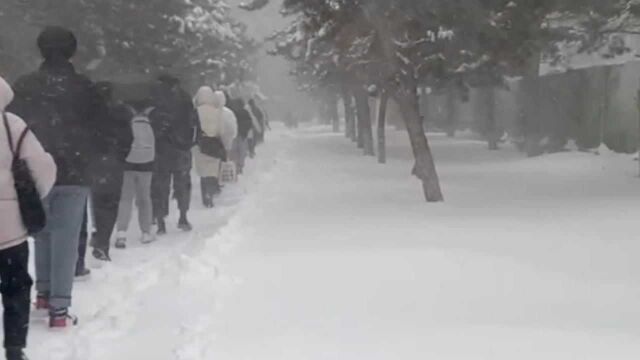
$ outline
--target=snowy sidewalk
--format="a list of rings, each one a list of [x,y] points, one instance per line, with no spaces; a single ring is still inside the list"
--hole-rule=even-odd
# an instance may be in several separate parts
[[[74,304],[72,311],[80,317],[79,327],[63,332],[52,332],[46,328],[46,314],[32,313],[28,353],[32,359],[47,360],[96,360],[131,359],[178,360],[201,359],[202,346],[209,344],[209,320],[213,318],[218,292],[225,288],[225,279],[220,276],[218,258],[228,246],[227,239],[218,235],[232,225],[234,214],[243,207],[243,200],[263,174],[267,174],[273,163],[278,146],[266,147],[258,160],[250,162],[246,174],[238,184],[227,185],[213,210],[202,208],[198,183],[194,177],[193,208],[189,216],[195,228],[192,233],[183,233],[177,230],[177,218],[170,217],[168,224],[169,234],[151,245],[141,245],[138,241],[137,223],[132,222],[131,240],[127,250],[112,250],[113,262],[101,268],[93,268],[92,278],[86,282],[77,283],[74,290]],[[88,255],[89,266],[97,266],[96,262]]]
[[[293,134],[280,129],[272,134],[242,183],[227,190],[216,211],[195,210],[194,216],[195,234],[172,234],[155,245],[114,252],[115,264],[95,271],[94,279],[77,287],[74,311],[80,316],[81,326],[66,334],[48,333],[44,323],[34,322],[29,355],[38,360],[103,360],[124,359],[185,360],[396,360],[633,359],[640,359],[640,246],[636,230],[640,212],[640,180],[635,177],[636,166],[629,156],[570,153],[527,159],[509,149],[490,153],[482,142],[436,137],[432,139],[448,203],[424,204],[418,182],[410,178],[411,157],[404,132],[389,133],[389,164],[383,166],[363,157],[348,140],[320,129],[305,129]]]
[[[509,149],[490,153],[483,142],[433,137],[433,143],[448,202],[442,205],[423,204],[419,184],[410,178],[411,158],[404,132],[390,133],[390,164],[382,166],[363,158],[347,139],[315,129],[300,131],[299,136],[289,139],[269,179],[253,194],[234,224],[233,241],[240,244],[223,263],[223,273],[234,277],[237,285],[220,300],[221,308],[212,321],[215,340],[201,359],[241,360],[432,359],[536,359],[638,359],[640,355],[640,246],[636,230],[640,212],[640,180],[634,177],[636,166],[628,156],[569,153],[529,159]]]

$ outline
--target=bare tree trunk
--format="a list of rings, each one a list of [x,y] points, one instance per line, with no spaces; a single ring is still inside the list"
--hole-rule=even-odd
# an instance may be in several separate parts
[[[371,116],[371,111],[368,99],[368,93],[363,89],[358,89],[355,93],[358,123],[358,146],[364,150],[364,154],[368,156],[375,156]]]
[[[364,149],[364,134],[363,117],[363,113],[361,97],[358,90],[354,87],[353,93],[355,114],[356,142],[358,149]]]
[[[609,114],[611,105],[611,83],[612,79],[613,67],[607,65],[604,69],[604,77],[603,101],[601,106],[600,125],[599,133],[600,141],[599,145],[606,144],[607,122],[609,118]]]
[[[637,147],[638,153],[638,160],[639,170],[640,168],[640,88],[637,93],[636,102],[637,107],[638,111],[638,143]]]
[[[351,92],[344,86],[342,94],[343,102],[345,110],[345,123],[346,121],[345,129],[345,133],[348,138],[355,142],[357,139],[357,135],[355,114],[353,104],[353,96]]]
[[[424,129],[417,102],[417,85],[415,79],[410,79],[410,82],[405,80],[404,87],[394,89],[393,93],[404,119],[406,124],[416,163],[414,173],[422,182],[424,195],[428,202],[440,202],[444,201],[444,197],[442,193],[434,161]],[[396,50],[393,37],[385,19],[372,12],[364,10],[366,15],[378,31],[382,50],[388,60],[396,58]],[[393,64],[394,70],[401,70],[401,65],[394,59]]]
[[[529,157],[537,156],[542,154],[541,144],[542,134],[541,124],[539,116],[540,92],[540,78],[539,76],[541,52],[530,58],[527,70],[527,72],[521,81],[520,102],[522,129],[525,141],[524,145],[526,152]]]
[[[378,163],[385,164],[387,159],[386,152],[386,119],[387,113],[388,95],[387,91],[381,91],[380,95],[378,117],[377,137],[378,139]]]
[[[485,129],[489,150],[499,150],[498,141],[500,140],[500,136],[497,125],[496,120],[496,109],[495,88],[491,87],[481,89],[483,95],[482,99],[485,107]]]
[[[457,101],[455,85],[452,84],[447,87],[446,102],[447,125],[446,123],[447,130],[447,136],[452,138],[456,136],[455,135],[457,128],[456,99]]]
[[[394,94],[397,101],[406,124],[415,159],[415,163],[414,174],[422,181],[424,194],[427,202],[440,202],[444,201],[444,197],[442,193],[436,169],[435,164],[419,113],[416,111],[417,107],[414,102],[415,100],[415,89],[413,95],[409,89],[408,91],[401,89]]]
[[[356,108],[356,124],[357,134],[356,138],[357,138],[356,144],[358,149],[364,149],[364,138],[363,119],[361,113],[360,105],[358,103],[357,97],[355,100]]]
[[[340,120],[338,108],[338,97],[335,93],[329,94],[328,104],[329,110],[328,108],[329,115],[331,119],[333,132],[340,133]]]

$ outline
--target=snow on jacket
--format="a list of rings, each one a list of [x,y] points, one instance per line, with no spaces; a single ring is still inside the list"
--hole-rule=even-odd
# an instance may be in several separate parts
[[[264,114],[260,108],[257,105],[253,99],[248,102],[248,106],[251,113],[254,119],[254,131],[258,134],[259,138],[264,132],[265,123]]]
[[[225,114],[223,118],[225,124],[224,126],[222,139],[226,149],[228,153],[232,151],[233,142],[238,135],[238,121],[233,111],[227,107],[225,107]],[[223,92],[219,92],[218,96],[222,97],[226,104],[226,98]]]
[[[242,140],[246,140],[249,136],[253,126],[253,122],[252,117],[250,113],[245,107],[244,100],[240,99],[235,99],[230,101],[229,107],[234,113],[237,119],[238,129],[238,136]]]
[[[160,77],[152,90],[153,105],[155,109],[152,119],[156,133],[156,164],[158,171],[190,171],[192,164],[192,157],[191,150],[195,143],[195,137],[197,126],[197,115],[191,97],[180,85],[179,80],[168,76]]]
[[[54,157],[58,170],[57,185],[91,185],[91,175],[88,170],[92,160],[102,148],[102,137],[98,136],[100,121],[104,118],[107,108],[95,85],[85,76],[78,74],[70,62],[63,59],[45,60],[38,71],[21,77],[14,86],[15,98],[7,110],[23,118],[47,151]]]
[[[237,134],[237,122],[235,116],[231,110],[225,107],[226,103],[226,98],[223,93],[219,91],[215,92],[209,87],[202,87],[198,91],[194,100],[196,105],[201,129],[205,136],[210,137],[219,137],[224,145],[226,150],[230,151],[233,140]],[[197,146],[194,150],[195,165],[197,173],[202,177],[218,177],[221,160],[201,153]]]
[[[250,114],[252,122],[252,126],[249,134],[249,138],[254,139],[255,139],[263,132],[263,128],[260,120],[257,115],[253,110],[249,103],[248,102],[245,106],[245,110]]]
[[[19,209],[11,167],[13,155],[9,147],[8,135],[3,120],[0,130],[0,251],[9,248],[22,244],[27,238],[27,232],[23,224]],[[33,133],[29,132],[25,138],[19,156],[26,161],[31,171],[41,196],[46,196],[52,188],[56,179],[56,166],[51,155],[46,152]],[[16,143],[26,127],[25,121],[13,114],[7,112],[6,115],[14,144]],[[3,112],[14,96],[11,87],[0,76],[0,111]]]

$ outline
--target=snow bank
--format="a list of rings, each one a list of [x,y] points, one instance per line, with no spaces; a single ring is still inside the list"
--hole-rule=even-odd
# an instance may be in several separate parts
[[[381,166],[363,157],[348,140],[315,127],[301,131],[272,173],[274,181],[266,182],[254,199],[256,206],[242,216],[244,241],[224,263],[227,271],[240,279],[216,316],[212,358],[277,360],[310,359],[636,359],[640,354],[640,317],[635,307],[640,299],[635,224],[640,215],[637,167],[628,156],[567,153],[529,159],[509,150],[489,152],[483,142],[433,137],[432,141],[448,202],[440,205],[423,204],[419,184],[409,176],[412,163],[405,132],[389,133],[389,165]]]
[[[218,305],[218,297],[234,280],[223,275],[220,270],[219,261],[238,239],[238,223],[233,214],[241,214],[249,204],[242,200],[259,184],[273,166],[276,150],[259,148],[263,154],[247,168],[248,172],[239,184],[227,185],[214,210],[199,208],[199,191],[194,191],[194,203],[196,207],[191,216],[195,229],[191,234],[180,233],[171,222],[170,235],[149,246],[138,245],[135,239],[139,236],[135,231],[131,235],[130,248],[125,251],[112,250],[113,263],[93,270],[93,275],[89,282],[75,284],[73,312],[79,316],[80,326],[63,333],[48,331],[46,314],[33,314],[28,352],[33,358],[51,360],[162,359],[191,360],[208,359],[205,355],[211,340],[211,314]]]
[[[412,161],[405,133],[389,131],[388,165],[380,166],[373,159],[363,158],[351,142],[318,126],[292,133],[279,129],[273,133],[242,183],[227,189],[216,211],[196,211],[196,234],[173,234],[151,247],[138,247],[114,255],[116,263],[97,271],[92,281],[78,286],[75,309],[81,317],[81,326],[66,334],[48,333],[43,323],[34,322],[30,353],[37,359],[281,360],[390,359],[506,359],[637,359],[640,355],[640,286],[636,222],[640,216],[637,165],[631,157],[612,154],[565,153],[530,159],[510,150],[488,152],[483,142],[437,136],[431,139],[447,199],[446,204],[424,204],[419,183],[410,177]]]

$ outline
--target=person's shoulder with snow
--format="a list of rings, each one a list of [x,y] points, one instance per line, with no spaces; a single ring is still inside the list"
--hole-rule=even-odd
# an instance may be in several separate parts
[[[232,144],[234,140],[238,135],[238,121],[235,114],[233,110],[227,106],[227,97],[223,91],[216,91],[216,95],[223,103],[222,111],[223,113],[223,126],[222,139],[226,149],[230,151]]]
[[[215,92],[210,86],[203,86],[198,91],[194,99],[194,103],[196,107],[201,131],[208,137],[221,137],[224,130],[224,123],[226,99],[221,92]]]
[[[36,183],[37,188],[41,196],[45,197],[54,185],[56,178],[56,165],[51,155],[46,152],[34,134],[28,129],[24,120],[16,115],[5,111],[9,103],[13,100],[14,94],[12,89],[4,79],[0,76],[0,110],[2,114],[2,124],[0,128],[0,153],[0,215],[0,250],[19,245],[27,240],[27,232],[23,224],[19,209],[12,171],[13,153],[19,140],[23,134],[26,134],[18,154],[19,158],[25,160]],[[10,132],[5,131],[7,127]]]

